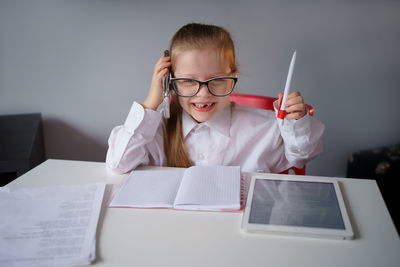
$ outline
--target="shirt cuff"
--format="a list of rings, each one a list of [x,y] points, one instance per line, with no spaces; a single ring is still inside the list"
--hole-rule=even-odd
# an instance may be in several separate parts
[[[308,134],[311,128],[311,115],[310,117],[307,107],[306,110],[306,114],[301,118],[297,120],[295,119],[283,119],[283,124],[281,119],[276,118],[281,132],[288,133],[290,132],[295,134],[295,136],[299,136],[303,135]],[[276,116],[278,113],[278,100],[275,100],[273,104]]]
[[[161,113],[150,109],[145,109],[140,103],[134,102],[125,121],[124,126],[125,130],[132,134],[136,131],[143,132],[155,132],[159,125],[162,118]]]
[[[300,136],[307,135],[310,133],[311,129],[311,117],[307,114],[301,118],[297,120],[293,119],[284,119],[283,123],[278,123],[280,128],[281,132],[289,133],[289,132],[293,134],[297,137]]]

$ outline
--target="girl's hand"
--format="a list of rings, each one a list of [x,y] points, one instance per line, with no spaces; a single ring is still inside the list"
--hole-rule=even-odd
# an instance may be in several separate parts
[[[285,118],[288,119],[294,119],[298,120],[306,115],[306,106],[304,102],[304,100],[300,92],[296,91],[296,92],[291,93],[287,96],[285,104],[285,110],[286,110],[285,114]],[[283,97],[283,93],[279,94],[279,102],[277,103],[280,103],[282,97]]]
[[[143,104],[144,108],[148,108],[151,109],[156,110],[158,107],[162,102],[164,97],[163,90],[162,79],[168,72],[168,67],[170,67],[171,66],[170,57],[167,57],[161,56],[157,63],[155,65],[150,89],[147,97]]]

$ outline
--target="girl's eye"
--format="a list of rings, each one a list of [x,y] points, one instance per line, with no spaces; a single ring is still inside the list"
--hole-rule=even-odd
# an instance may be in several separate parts
[[[181,84],[185,86],[189,86],[197,84],[196,83],[196,81],[192,80],[184,80],[180,82],[182,83]]]
[[[224,84],[226,81],[222,79],[218,79],[220,80],[213,80],[212,83],[217,85]]]

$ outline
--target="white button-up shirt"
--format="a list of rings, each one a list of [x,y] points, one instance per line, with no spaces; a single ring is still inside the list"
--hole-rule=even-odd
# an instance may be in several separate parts
[[[222,165],[241,166],[241,171],[252,172],[260,171],[277,173],[294,166],[300,168],[307,162],[322,152],[322,143],[320,139],[324,131],[324,125],[314,118],[307,115],[298,120],[284,120],[283,125],[276,117],[276,112],[245,106],[233,104],[224,108],[209,121],[198,123],[188,114],[184,110],[182,116],[182,129],[187,151],[192,162],[196,165]],[[109,147],[106,159],[107,167],[111,170],[118,173],[126,173],[141,165],[166,166],[163,139],[163,123],[162,116],[159,112],[144,108],[138,103],[134,102],[124,124],[113,129],[109,139]]]

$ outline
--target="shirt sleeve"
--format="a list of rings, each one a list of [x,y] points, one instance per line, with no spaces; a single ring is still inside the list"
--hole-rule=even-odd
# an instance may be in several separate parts
[[[306,163],[321,153],[322,153],[323,149],[321,138],[324,131],[325,127],[320,121],[312,117],[307,113],[305,116],[298,120],[292,119],[284,119],[283,121],[277,118],[277,121],[284,145],[284,155],[287,161],[287,166],[281,166],[279,171],[285,170],[293,166],[299,168],[303,167]],[[278,113],[275,104],[275,112]]]
[[[134,102],[126,119],[123,125],[117,126],[112,130],[108,142],[108,149],[106,159],[106,165],[109,170],[116,173],[126,173],[134,169],[140,165],[163,165],[165,160],[163,142],[162,116],[159,112],[148,109],[144,109],[141,104]]]

